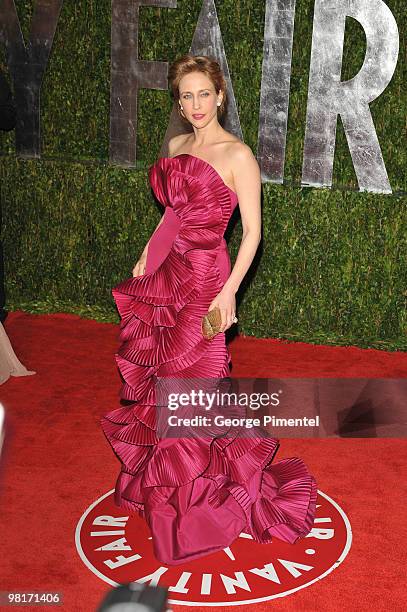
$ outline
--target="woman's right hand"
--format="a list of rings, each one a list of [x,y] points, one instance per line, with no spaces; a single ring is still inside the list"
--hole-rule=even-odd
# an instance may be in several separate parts
[[[139,259],[136,263],[132,271],[133,278],[144,274],[146,265],[147,253],[148,252],[144,251],[143,252]]]

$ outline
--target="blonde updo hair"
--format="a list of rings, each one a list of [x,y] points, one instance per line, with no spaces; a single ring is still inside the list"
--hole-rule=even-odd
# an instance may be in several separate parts
[[[189,122],[182,114],[179,102],[179,84],[182,77],[192,72],[200,72],[206,75],[212,81],[217,95],[222,89],[223,97],[221,104],[217,108],[217,113],[218,119],[222,117],[225,111],[227,98],[226,83],[223,73],[217,60],[210,56],[185,54],[173,62],[170,66],[168,74],[169,88],[177,107],[178,114],[183,121]]]

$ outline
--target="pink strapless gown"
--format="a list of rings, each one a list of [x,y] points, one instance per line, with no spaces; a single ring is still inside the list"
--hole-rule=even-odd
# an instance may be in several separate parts
[[[165,206],[164,221],[152,236],[149,246],[145,274],[121,282],[111,290],[120,315],[120,346],[115,357],[124,380],[119,397],[132,402],[107,413],[101,420],[103,431],[122,464],[115,488],[115,503],[126,511],[139,513],[150,526],[155,556],[163,563],[176,565],[228,547],[243,530],[257,542],[269,544],[274,536],[292,544],[309,533],[314,521],[317,493],[316,481],[300,458],[288,458],[271,465],[279,444],[278,439],[257,435],[255,430],[236,431],[234,436],[214,437],[158,438],[155,398],[155,377],[200,378],[230,377],[230,356],[223,332],[207,341],[201,334],[201,319],[229,276],[231,267],[224,233],[238,198],[208,162],[186,153],[172,158],[159,158],[149,169],[149,180],[157,199]]]

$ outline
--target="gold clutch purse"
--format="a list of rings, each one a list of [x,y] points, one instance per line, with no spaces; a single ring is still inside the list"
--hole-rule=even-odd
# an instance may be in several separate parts
[[[220,332],[221,324],[222,324],[221,317],[221,312],[218,306],[213,309],[207,312],[207,314],[203,316],[202,321],[202,333],[205,338],[210,340]]]

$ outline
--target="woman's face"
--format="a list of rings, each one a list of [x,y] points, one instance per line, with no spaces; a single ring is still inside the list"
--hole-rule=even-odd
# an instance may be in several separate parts
[[[193,72],[181,78],[179,85],[179,92],[180,98],[179,103],[187,120],[194,126],[199,128],[208,124],[217,113],[217,103],[222,101],[222,93],[216,94],[214,86],[211,80],[204,74],[200,72]]]

